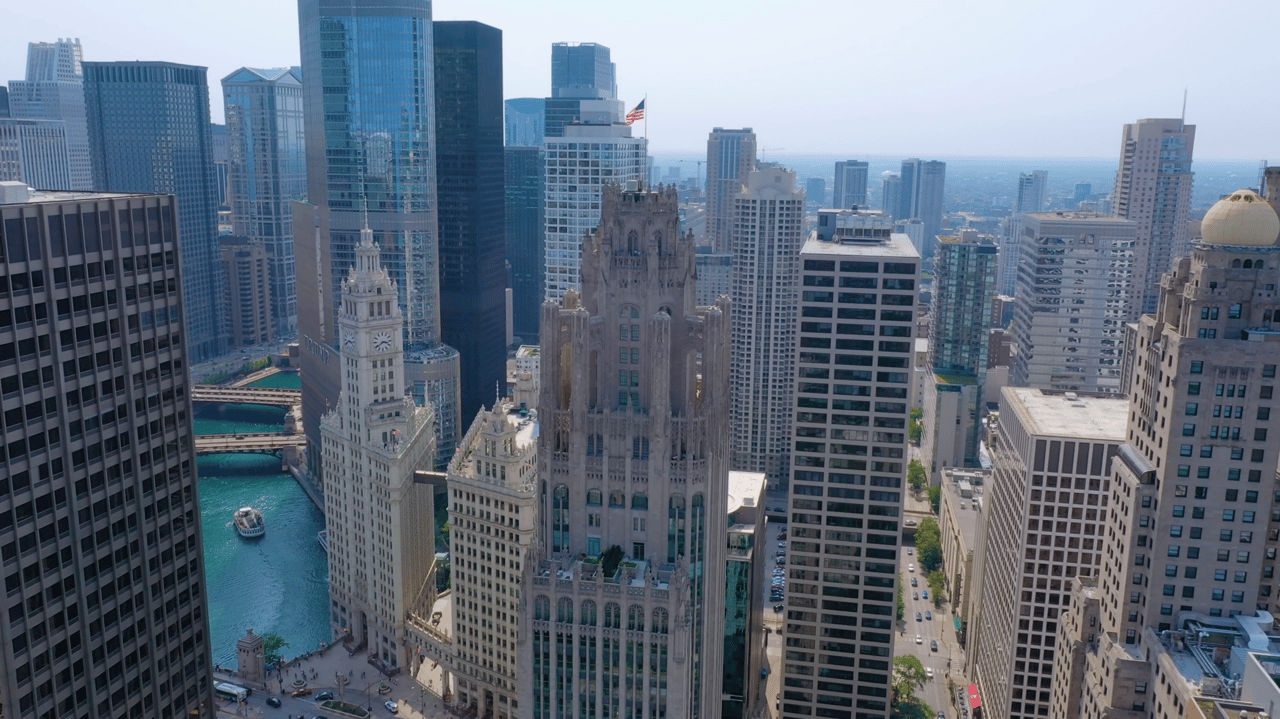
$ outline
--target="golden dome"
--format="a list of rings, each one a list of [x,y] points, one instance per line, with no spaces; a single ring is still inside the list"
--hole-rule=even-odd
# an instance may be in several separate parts
[[[1253,246],[1267,246],[1275,244],[1280,232],[1280,219],[1267,200],[1250,189],[1241,189],[1220,200],[1206,213],[1201,225],[1202,242],[1213,244]]]

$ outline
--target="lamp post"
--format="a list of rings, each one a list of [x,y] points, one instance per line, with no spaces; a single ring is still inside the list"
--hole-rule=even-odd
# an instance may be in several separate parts
[[[368,705],[367,707],[370,712],[372,712],[372,699],[371,695],[369,691],[374,683],[378,683],[379,680],[375,679],[367,685],[366,690],[366,696]]]

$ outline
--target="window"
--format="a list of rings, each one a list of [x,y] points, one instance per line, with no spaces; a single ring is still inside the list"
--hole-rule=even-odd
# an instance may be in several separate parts
[[[1183,529],[1182,525],[1172,525],[1170,528],[1170,537],[1178,538],[1182,536]]]
[[[1219,307],[1203,307],[1201,313],[1201,319],[1208,319],[1217,320],[1219,313]]]
[[[1196,425],[1192,423],[1184,423],[1182,427],[1182,436],[1189,437],[1195,436],[1196,430]]]
[[[1256,514],[1254,511],[1244,511],[1242,514],[1242,523],[1254,523]]]
[[[1216,338],[1216,329],[1208,328],[1202,328],[1198,330],[1198,338],[1205,339],[1212,339]]]
[[[1244,591],[1233,591],[1232,594],[1231,601],[1234,603],[1242,603],[1244,599]]]
[[[1250,462],[1263,462],[1265,455],[1265,450],[1261,449],[1251,449]]]
[[[1242,309],[1242,304],[1233,304],[1229,306],[1228,319],[1238,319],[1241,317]]]
[[[1176,591],[1175,585],[1169,584],[1164,584],[1162,590],[1162,594],[1165,596],[1174,596]]]
[[[1192,361],[1190,364],[1189,374],[1203,374],[1203,361]]]
[[[1178,573],[1178,566],[1175,564],[1167,564],[1166,566],[1165,575],[1171,577],[1176,577]]]
[[[1256,418],[1259,420],[1269,420],[1270,407],[1259,407],[1257,410],[1257,414]]]
[[[1222,589],[1212,589],[1212,599],[1215,601],[1223,601],[1226,592]]]
[[[1245,503],[1257,503],[1258,499],[1258,492],[1255,490],[1247,490],[1245,493]]]
[[[1172,616],[1172,604],[1162,604],[1160,610],[1160,615]]]
[[[1175,485],[1175,497],[1187,497],[1187,485]],[[1189,472],[1189,466],[1188,469]]]
[[[1226,581],[1226,574],[1227,570],[1223,569],[1216,569],[1214,575],[1215,581]]]
[[[1197,469],[1197,477],[1203,479],[1208,479],[1210,476],[1210,467],[1206,466],[1199,466]]]
[[[1247,578],[1248,572],[1245,570],[1241,570],[1234,572],[1234,583],[1247,583]],[[1246,552],[1242,554],[1248,554]],[[1245,561],[1247,562],[1247,557]]]
[[[1246,551],[1239,551],[1237,554],[1237,563],[1248,563],[1250,560],[1250,552]],[[1245,580],[1238,578],[1242,574],[1248,574],[1244,572],[1237,572],[1237,582],[1242,582]]]
[[[1190,457],[1193,453],[1193,445],[1187,444],[1181,444],[1180,447],[1180,456]]]
[[[1199,456],[1202,458],[1212,458],[1213,446],[1205,445],[1201,446]]]
[[[1147,691],[1147,682],[1135,682],[1134,689],[1134,694],[1145,694]]]
[[[1172,516],[1180,518],[1184,516],[1185,512],[1185,505],[1174,505],[1172,512]]]
[[[1231,530],[1220,530],[1220,541],[1227,542],[1232,541],[1233,531]],[[1225,559],[1221,559],[1221,561],[1226,561]]]
[[[1262,377],[1267,378],[1274,378],[1276,375],[1276,364],[1268,364],[1263,366],[1262,373]]]
[[[1188,566],[1184,568],[1184,577],[1194,579],[1197,575],[1197,568],[1193,566]]]
[[[1187,554],[1187,558],[1192,559],[1199,559],[1200,549],[1197,547],[1188,547]],[[1188,568],[1193,570],[1195,568]]]
[[[1191,539],[1200,539],[1202,535],[1202,527],[1191,527],[1189,535]]]
[[[1228,470],[1228,480],[1233,481],[1240,481],[1240,468],[1232,468]]]
[[[1226,501],[1238,501],[1238,490],[1234,489],[1225,489],[1224,497]]]
[[[1271,399],[1273,392],[1273,387],[1269,385],[1263,385],[1260,390],[1260,399]]]
[[[1187,395],[1200,395],[1201,382],[1188,382],[1187,385]]]
[[[1237,447],[1231,449],[1231,459],[1235,461],[1239,461],[1243,460],[1243,448]]]
[[[1204,486],[1197,486],[1195,489],[1195,499],[1208,499],[1208,487]]]
[[[1185,407],[1185,416],[1196,416],[1198,412],[1198,403],[1187,403]]]
[[[1177,470],[1177,476],[1182,477],[1190,477],[1190,465],[1178,465]]]

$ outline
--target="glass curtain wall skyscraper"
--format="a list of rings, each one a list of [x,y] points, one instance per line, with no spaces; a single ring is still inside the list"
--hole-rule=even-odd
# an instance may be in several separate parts
[[[714,254],[730,253],[735,213],[735,199],[747,182],[748,176],[756,166],[757,140],[752,128],[730,129],[716,127],[711,131],[707,143],[707,234]]]
[[[535,343],[539,333],[540,310],[544,289],[544,199],[545,165],[544,150],[539,147],[507,146],[505,150],[505,190],[507,253],[511,278],[514,333],[525,340],[531,340]]]
[[[473,21],[434,22],[437,176],[438,180],[442,339],[461,353],[461,427],[469,426],[477,409],[494,404],[495,384],[505,382],[506,352],[506,251],[504,207],[504,185],[502,31]]]
[[[194,363],[222,355],[226,350],[225,297],[217,241],[217,180],[213,162],[207,70],[202,67],[163,62],[87,62],[82,64],[95,189],[112,192],[153,192],[177,196],[187,347]]]
[[[397,300],[404,316],[405,362],[409,390],[418,401],[433,401],[438,418],[437,464],[442,465],[451,457],[458,435],[458,353],[441,342],[436,180],[433,32],[430,0],[299,0],[309,205],[295,204],[295,250],[299,279],[299,332],[302,348],[304,429],[307,433],[309,470],[318,469],[319,417],[337,403],[340,386],[336,318],[342,281],[352,266],[362,227],[368,226],[381,250],[381,263],[399,288]]]
[[[56,189],[87,190],[95,189],[87,126],[85,96],[83,83],[82,50],[79,40],[67,38],[52,42],[29,42],[25,80],[9,82],[10,115],[16,119],[56,121],[63,123],[68,161],[69,184]]]
[[[245,67],[222,79],[225,108],[229,162],[229,198],[235,235],[262,242],[270,258],[270,319],[274,336],[291,339],[297,332],[296,280],[292,218],[288,202],[306,197],[307,188],[300,70],[295,68],[254,69]]]

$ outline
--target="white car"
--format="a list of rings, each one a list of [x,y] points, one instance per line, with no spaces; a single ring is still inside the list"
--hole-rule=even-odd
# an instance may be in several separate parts
[[[398,712],[398,707],[395,701],[389,701],[384,702],[384,707],[390,712],[394,714]]]
[[[906,552],[910,557],[910,555],[914,555],[914,549],[910,547],[906,548]]]
[[[915,638],[915,643],[918,644],[922,644],[922,639],[921,635],[917,634]]]
[[[930,667],[926,669],[926,673],[929,679],[932,679],[934,675],[933,669]]]
[[[914,573],[915,568],[913,563],[911,563],[910,565],[909,563],[908,571]]]

